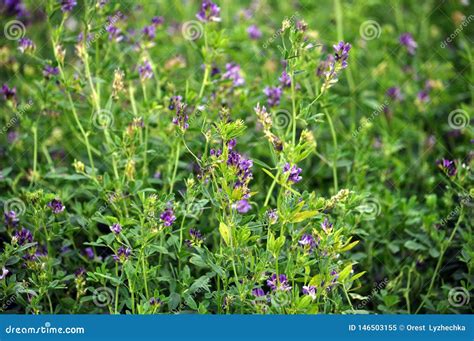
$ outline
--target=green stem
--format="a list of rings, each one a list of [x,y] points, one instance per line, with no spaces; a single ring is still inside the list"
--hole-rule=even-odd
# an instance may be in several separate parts
[[[338,148],[337,135],[336,135],[334,127],[333,122],[327,110],[325,110],[325,113],[329,124],[332,137],[334,149],[334,154],[332,162],[333,177],[335,193],[339,192],[338,191],[338,181],[337,168],[338,152]]]
[[[174,184],[176,177],[178,165],[180,152],[180,143],[177,143],[175,159],[174,166],[174,168],[171,181],[170,184],[170,194],[173,192]]]

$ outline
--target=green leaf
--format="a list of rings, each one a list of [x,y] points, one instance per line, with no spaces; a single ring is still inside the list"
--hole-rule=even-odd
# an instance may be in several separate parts
[[[290,222],[295,223],[302,222],[317,215],[320,212],[316,211],[303,211],[305,212],[300,212],[295,214],[290,221]]]
[[[232,236],[231,234],[231,230],[229,226],[222,222],[220,222],[219,227],[219,231],[221,235],[221,236],[226,244],[226,245],[230,245]]]
[[[410,250],[416,251],[423,250],[427,250],[427,248],[425,246],[414,241],[406,241],[404,244],[405,247]]]

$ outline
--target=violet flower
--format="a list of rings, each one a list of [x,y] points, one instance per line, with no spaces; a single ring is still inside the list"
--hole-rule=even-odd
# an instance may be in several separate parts
[[[243,199],[238,201],[237,200],[236,207],[237,211],[242,214],[244,214],[251,210],[251,206],[248,201],[249,200]]]
[[[95,258],[94,249],[93,251],[92,247],[88,247],[84,249],[84,252],[85,256],[91,260]]]
[[[3,267],[2,268],[2,273],[0,275],[0,280],[2,280],[9,274],[9,270],[7,268]]]
[[[54,214],[58,214],[64,211],[65,207],[60,200],[56,199],[53,199],[52,201],[47,204],[47,206],[51,208],[51,209]]]
[[[189,122],[188,124],[189,117],[186,111],[186,104],[180,102],[176,104],[176,114],[174,118],[172,119],[172,123],[178,126],[181,130],[183,132],[189,128]]]
[[[303,178],[299,175],[302,171],[303,170],[295,165],[291,166],[290,163],[286,163],[283,168],[283,173],[289,173],[288,181],[293,183],[297,183],[301,181],[302,179]]]
[[[291,85],[291,78],[286,71],[283,71],[279,79],[280,82],[283,87],[290,87]]]
[[[189,231],[190,239],[184,241],[190,247],[195,246],[199,246],[203,243],[204,239],[203,235],[202,234],[199,230],[191,228]]]
[[[12,211],[4,212],[4,221],[6,226],[9,227],[15,227],[18,225],[19,221],[19,219],[15,211],[11,210]]]
[[[255,288],[253,289],[252,290],[252,295],[256,297],[261,297],[265,296],[265,293],[263,289],[259,288]]]
[[[151,65],[148,61],[145,60],[143,64],[138,66],[138,72],[141,80],[143,81],[147,79],[149,79],[153,77],[153,71]]]
[[[321,224],[321,228],[327,233],[328,233],[332,230],[333,224],[329,222],[329,221],[326,217],[323,222]]]
[[[232,80],[232,83],[234,87],[238,87],[244,85],[245,81],[241,73],[240,67],[238,64],[234,63],[227,63],[226,66],[226,71],[222,76],[223,79],[228,80]]]
[[[278,220],[278,214],[276,209],[271,209],[266,212],[268,220],[270,224],[275,224]]]
[[[66,13],[67,12],[71,12],[76,5],[77,5],[77,1],[75,0],[59,0],[59,4],[60,2],[62,12]]]
[[[3,84],[1,89],[1,93],[2,93],[4,99],[8,101],[9,100],[16,100],[16,87],[10,88],[9,87],[7,84]]]
[[[278,86],[279,87],[267,87],[264,89],[264,93],[267,97],[267,103],[269,107],[279,106],[282,94],[282,88]]]
[[[218,22],[221,20],[220,17],[220,9],[216,4],[209,0],[206,0],[202,1],[201,7],[199,11],[196,15],[196,16],[200,21],[205,22],[212,22],[210,21]]]
[[[18,40],[18,50],[22,53],[35,51],[36,46],[32,40],[28,38],[23,37]]]
[[[171,226],[176,219],[176,218],[172,209],[173,208],[167,208],[160,216],[160,218],[164,225],[168,227]]]
[[[122,230],[122,226],[118,223],[116,223],[114,224],[109,227],[112,233],[113,232],[115,234],[120,234]]]
[[[443,159],[437,162],[437,163],[440,168],[450,177],[454,177],[457,173],[457,169],[456,162],[453,160]]]
[[[314,249],[316,246],[317,245],[316,242],[312,236],[313,235],[308,234],[304,234],[298,242],[301,246],[310,250],[310,251]]]
[[[267,285],[274,291],[287,291],[291,290],[291,287],[288,282],[287,278],[285,274],[280,274],[277,279],[277,274],[273,274],[267,281]]]
[[[418,46],[412,35],[409,33],[403,33],[399,38],[399,43],[404,46],[407,50],[409,54],[414,55],[417,47]]]
[[[123,262],[127,260],[131,254],[131,249],[127,247],[126,249],[124,246],[120,246],[115,255],[113,255],[113,259],[117,262]]]
[[[391,88],[387,89],[386,94],[389,98],[395,101],[399,101],[403,100],[403,97],[401,93],[401,89],[399,87],[393,86],[395,87],[389,87]]]
[[[344,69],[348,66],[347,61],[351,47],[351,44],[340,41],[337,45],[333,45],[334,50],[335,52],[334,56],[335,60],[335,62],[340,64],[340,68]]]
[[[249,38],[253,40],[257,40],[261,38],[262,37],[262,33],[259,28],[255,25],[252,25],[247,28],[247,32],[249,36]]]
[[[25,228],[20,228],[22,229],[18,231],[14,234],[13,239],[14,240],[20,245],[23,245],[27,243],[32,243],[33,241],[33,236],[30,230],[29,230]]]
[[[313,300],[317,297],[316,296],[317,288],[314,286],[310,286],[310,285],[308,286],[303,286],[302,290],[303,294],[310,296]]]
[[[46,65],[43,70],[43,75],[47,80],[52,79],[50,78],[59,74],[59,70],[58,67],[54,67],[50,65]]]

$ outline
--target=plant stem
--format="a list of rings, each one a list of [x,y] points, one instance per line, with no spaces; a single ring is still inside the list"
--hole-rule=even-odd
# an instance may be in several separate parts
[[[171,181],[170,184],[170,194],[173,192],[174,184],[177,172],[178,165],[180,152],[180,143],[177,143],[175,159],[174,166],[174,168]]]
[[[333,141],[334,150],[334,154],[332,162],[333,177],[335,193],[339,192],[338,191],[338,179],[337,170],[338,150],[338,146],[337,137],[332,120],[326,108],[325,113],[329,124],[332,137]]]

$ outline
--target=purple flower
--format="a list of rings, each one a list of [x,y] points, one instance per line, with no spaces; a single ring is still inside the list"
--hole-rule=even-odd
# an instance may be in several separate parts
[[[313,299],[317,298],[316,297],[317,288],[314,286],[308,285],[310,286],[303,286],[302,291],[304,295],[308,295],[309,296]]]
[[[18,224],[19,220],[15,211],[12,210],[8,212],[4,212],[4,219],[5,225],[8,227],[16,227]]]
[[[347,61],[351,47],[351,44],[340,41],[337,45],[333,45],[334,50],[335,52],[334,56],[336,64],[337,63],[339,63],[341,68],[343,69],[347,67]]]
[[[76,5],[77,5],[77,1],[75,0],[59,0],[59,4],[60,2],[62,12],[71,12]]]
[[[18,48],[21,53],[30,52],[34,51],[36,47],[34,43],[31,39],[23,37],[18,40]]]
[[[249,200],[243,199],[238,201],[237,200],[236,207],[237,211],[242,214],[244,214],[251,210],[251,206],[248,201]]]
[[[333,224],[329,222],[329,221],[326,217],[323,222],[321,224],[321,228],[327,233],[329,233],[331,230],[333,226]]]
[[[222,76],[222,78],[228,80],[232,80],[233,82],[233,86],[236,87],[241,86],[246,83],[245,82],[245,81],[241,74],[240,67],[238,64],[234,63],[227,63],[226,66],[226,71]]]
[[[252,290],[252,295],[256,297],[261,297],[265,296],[265,293],[263,289],[259,288],[255,288],[253,289]]]
[[[236,188],[243,188],[245,193],[248,194],[248,187],[247,189],[248,184],[253,177],[252,171],[251,169],[253,165],[253,161],[245,158],[236,151],[233,150],[229,152],[227,164],[235,169],[237,174],[238,179],[234,186]]]
[[[150,297],[149,304],[152,306],[159,306],[163,303],[162,302],[159,298],[156,298],[152,297],[151,299]]]
[[[277,280],[277,278],[276,274],[273,274],[267,281],[267,285],[274,291],[287,291],[291,290],[291,285],[290,287],[287,278],[285,274],[280,274]]]
[[[316,243],[312,235],[308,234],[304,234],[298,242],[300,245],[304,247],[309,249],[310,251],[316,247]]]
[[[50,79],[50,78],[59,74],[59,70],[58,67],[54,67],[50,65],[46,65],[43,70],[43,75],[46,79]]]
[[[85,254],[87,258],[91,259],[91,260],[95,258],[94,249],[93,251],[92,247],[88,247],[84,249],[84,254]]]
[[[389,97],[393,100],[395,101],[399,101],[403,100],[403,97],[401,93],[401,89],[399,87],[393,86],[395,87],[390,87],[388,90],[387,88],[386,95]]]
[[[399,37],[399,41],[401,45],[405,46],[409,54],[414,55],[417,47],[417,44],[410,33],[404,33]]]
[[[2,267],[2,274],[0,276],[0,280],[3,280],[8,275],[9,271],[9,270],[4,267]]]
[[[143,81],[147,79],[149,79],[153,77],[153,71],[151,65],[148,61],[145,60],[143,64],[138,66],[138,72],[141,80]]]
[[[110,225],[110,230],[115,234],[120,234],[122,230],[122,226],[118,223],[116,223],[111,226]]]
[[[152,25],[157,26],[162,25],[164,22],[164,18],[161,16],[157,16],[153,17],[151,21],[152,23]]]
[[[29,16],[29,12],[26,9],[24,3],[20,0],[5,0],[0,2],[0,12],[9,16],[15,16],[19,18],[21,17],[25,17]]]
[[[302,171],[303,170],[295,165],[291,166],[290,163],[286,163],[283,168],[283,172],[284,174],[288,172],[289,172],[288,182],[289,181],[295,183],[297,183],[302,180],[302,177],[300,175],[300,174]]]
[[[417,96],[417,100],[422,103],[425,103],[429,102],[430,99],[429,94],[427,90],[423,90],[419,92],[418,92]]]
[[[115,24],[110,24],[106,27],[106,31],[109,33],[108,38],[110,41],[114,41],[118,42],[122,41],[124,37],[121,33],[121,29],[114,25]]]
[[[457,168],[456,163],[453,159],[453,161],[446,159],[442,159],[442,160],[437,162],[438,166],[449,176],[452,177],[456,175],[457,173]]]
[[[221,154],[222,156],[222,150],[220,149],[216,150],[212,148],[210,151],[210,156],[219,157]]]
[[[50,207],[54,214],[58,214],[64,211],[65,207],[60,200],[56,199],[54,199],[46,205],[49,207]]]
[[[183,97],[178,95],[179,96],[173,96],[170,98],[170,102],[169,107],[168,105],[169,110],[175,110],[176,106],[182,103]]]
[[[171,226],[176,219],[176,218],[172,209],[173,208],[167,208],[160,216],[160,218],[164,225],[168,227]]]
[[[145,26],[142,31],[142,32],[145,36],[147,38],[150,40],[153,40],[156,36],[156,26],[154,25],[148,25],[150,26]]]
[[[2,94],[5,100],[16,100],[16,89],[15,87],[11,88],[6,84],[3,84],[1,91]]]
[[[247,32],[250,38],[250,39],[257,40],[261,38],[262,37],[262,33],[259,28],[255,25],[252,25],[248,27]]]
[[[234,150],[232,149],[236,146],[237,142],[236,139],[232,139],[228,141],[227,146],[229,151]]]
[[[201,232],[199,230],[191,228],[189,231],[190,239],[186,240],[185,243],[190,247],[195,246],[199,246],[203,243],[204,239]]]
[[[81,267],[77,269],[74,273],[76,278],[78,278],[84,276],[86,273],[86,269],[83,267]]]
[[[290,87],[291,85],[291,78],[286,71],[283,71],[279,79],[280,82],[283,87]]]
[[[282,94],[282,88],[278,86],[279,87],[267,87],[264,89],[264,93],[267,97],[267,103],[269,107],[279,106]]]
[[[276,209],[271,209],[266,212],[268,220],[270,224],[275,224],[278,220],[278,214]]]
[[[204,22],[208,22],[213,21],[217,22],[221,20],[219,14],[220,16],[220,9],[216,4],[209,0],[204,0],[201,5],[201,7],[199,11],[196,16],[200,21]]]
[[[114,256],[113,254],[113,259],[117,262],[123,262],[128,259],[131,254],[131,249],[127,247],[121,246],[117,251],[117,252]]]
[[[17,231],[13,237],[13,238],[19,245],[23,245],[26,243],[32,243],[33,241],[33,236],[31,232],[27,229],[23,228],[20,229],[22,230]]]
[[[181,102],[177,102],[179,103],[176,103],[175,110],[176,114],[174,118],[172,119],[172,123],[178,126],[181,130],[183,132],[189,128],[189,122],[188,124],[189,117],[186,111],[186,107],[187,108],[185,104]]]

